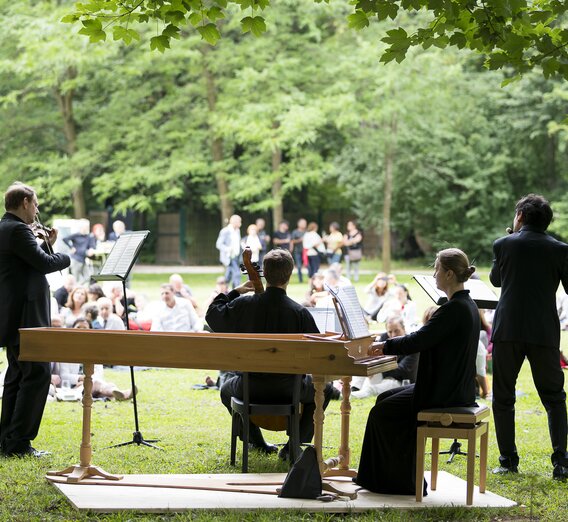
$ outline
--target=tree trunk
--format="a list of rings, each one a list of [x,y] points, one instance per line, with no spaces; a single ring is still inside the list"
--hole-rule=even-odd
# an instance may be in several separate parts
[[[234,208],[232,202],[229,197],[229,193],[227,179],[227,174],[222,166],[222,162],[224,158],[224,146],[223,139],[219,137],[214,137],[212,128],[210,129],[211,139],[211,149],[213,164],[213,169],[220,201],[220,209],[222,226],[226,225],[230,217],[234,212]],[[206,82],[206,88],[209,112],[214,113],[216,109],[217,93],[214,74],[209,70],[207,62],[207,54],[211,51],[207,46],[202,47],[204,74]]]
[[[57,101],[59,109],[63,119],[63,131],[65,139],[65,149],[69,158],[73,157],[77,150],[77,128],[73,113],[73,105],[74,89],[70,89],[62,92],[58,86],[55,91],[55,97]],[[75,180],[75,187],[72,193],[74,215],[75,219],[86,218],[86,207],[84,195],[83,179],[80,172],[77,168],[73,167],[70,173],[71,177]],[[77,77],[77,71],[75,67],[68,67],[66,73],[65,80],[71,80]]]
[[[393,185],[393,167],[396,150],[396,144],[397,124],[396,115],[393,115],[389,125],[389,135],[385,149],[384,163],[385,177],[384,181],[383,204],[382,249],[382,267],[383,271],[389,273],[391,269],[391,213]]]
[[[282,152],[279,147],[275,147],[272,154],[272,172],[275,177],[272,187],[272,194],[274,202],[273,213],[273,222],[275,229],[283,219],[283,207],[282,184],[282,179],[280,173],[280,168],[282,161]]]

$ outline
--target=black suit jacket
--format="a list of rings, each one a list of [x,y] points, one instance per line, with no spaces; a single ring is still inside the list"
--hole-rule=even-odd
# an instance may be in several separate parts
[[[493,323],[492,342],[524,342],[538,345],[560,347],[560,330],[555,297],[560,281],[568,292],[568,245],[556,240],[537,228],[525,225],[517,232],[496,240],[493,245],[494,259],[490,275],[490,281],[494,286],[502,288]]]
[[[5,213],[0,222],[0,346],[11,346],[19,343],[19,327],[37,327],[50,325],[50,300],[49,287],[45,274],[66,268],[71,262],[66,254],[49,254],[42,248],[46,248],[45,243],[40,247],[29,226],[12,213]]]

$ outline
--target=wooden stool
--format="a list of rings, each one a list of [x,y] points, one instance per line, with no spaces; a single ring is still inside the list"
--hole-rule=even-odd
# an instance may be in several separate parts
[[[488,438],[488,421],[483,421],[489,417],[490,411],[486,406],[470,407],[438,408],[419,411],[417,418],[419,422],[417,434],[416,475],[416,501],[421,503],[423,496],[424,464],[426,438],[432,438],[431,482],[430,487],[432,491],[436,491],[437,481],[439,445],[439,439],[468,439],[467,460],[467,505],[472,505],[475,474],[476,440],[480,436],[480,468],[479,493],[485,493],[487,462]]]

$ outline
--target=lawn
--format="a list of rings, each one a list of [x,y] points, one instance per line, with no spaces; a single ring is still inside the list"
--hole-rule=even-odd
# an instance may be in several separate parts
[[[93,462],[111,472],[128,473],[228,473],[236,470],[229,465],[230,415],[222,408],[217,391],[192,389],[192,384],[203,383],[207,373],[215,375],[215,370],[177,370],[154,369],[138,372],[140,427],[145,439],[158,438],[163,451],[137,446],[107,450],[108,445],[130,440],[134,425],[131,402],[95,402],[93,406]],[[153,520],[271,520],[342,520],[348,516],[281,512],[250,512],[246,513],[192,512],[182,514],[144,515],[129,512],[110,515],[77,512],[43,477],[47,470],[62,468],[77,461],[81,432],[80,403],[48,402],[35,447],[51,451],[52,455],[45,459],[0,459],[0,521],[58,520],[107,521]],[[383,510],[347,517],[357,521],[457,520],[568,520],[566,505],[566,484],[551,480],[550,449],[546,416],[532,383],[529,367],[525,364],[518,381],[517,422],[517,440],[521,457],[520,474],[513,477],[488,476],[488,490],[515,500],[521,507],[499,510],[453,508],[409,511]],[[375,399],[369,398],[353,402],[351,432],[352,466],[357,466],[366,419]],[[331,403],[326,413],[324,457],[335,455],[339,440],[339,402]],[[263,456],[253,453],[249,461],[250,472],[285,472],[288,468],[274,456]],[[150,299],[158,298],[157,287],[168,277],[153,275],[134,275],[133,290],[146,293]],[[216,275],[202,274],[185,278],[199,300],[204,301],[211,291]],[[429,304],[423,293],[412,284],[409,273],[398,273],[400,281],[410,283],[412,295],[421,311]],[[466,457],[457,457],[452,464],[441,463],[441,469],[465,478]],[[106,369],[106,378],[122,387],[128,386],[130,373]],[[496,465],[498,454],[491,422],[489,467]],[[292,284],[290,295],[300,298],[305,291],[305,285]],[[267,433],[266,439],[275,444],[286,439],[281,433]],[[372,277],[366,273],[358,286],[360,291]],[[450,446],[449,440],[442,447]]]

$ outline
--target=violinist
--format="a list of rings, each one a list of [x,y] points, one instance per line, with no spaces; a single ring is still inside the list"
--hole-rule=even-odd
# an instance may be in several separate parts
[[[54,229],[45,232],[44,242],[39,245],[30,226],[37,218],[39,203],[34,189],[17,181],[9,187],[4,196],[6,212],[0,221],[0,306],[0,346],[6,346],[8,365],[4,386],[0,424],[0,452],[7,456],[41,456],[46,453],[35,450],[30,444],[38,432],[50,384],[50,363],[19,361],[19,327],[46,327],[50,325],[50,299],[49,286],[45,275],[69,267],[70,258],[63,254],[55,254],[49,249],[56,239],[58,232]]]
[[[258,287],[259,279],[252,274],[253,281],[250,280],[238,286],[226,295],[221,293],[216,297],[207,310],[206,320],[213,332],[243,333],[319,333],[312,316],[304,307],[287,296],[286,290],[295,265],[289,250],[275,249],[266,254],[263,261],[263,268],[267,289],[263,292]],[[255,373],[250,375],[251,389],[251,400],[277,403],[289,398],[294,379],[293,375]],[[310,442],[313,436],[313,416],[315,409],[314,397],[315,393],[311,375],[305,375],[303,379],[300,400],[304,406],[300,422],[300,439],[302,443]],[[222,402],[231,413],[230,402],[232,396],[242,399],[242,375],[238,373],[223,384],[220,391]],[[265,453],[274,453],[277,447],[266,443],[259,428],[251,422],[250,429],[251,446]],[[333,392],[332,385],[328,384],[325,389],[324,409],[327,405]],[[287,459],[289,454],[287,444],[279,452],[280,458]],[[255,290],[256,281],[258,294],[244,295]]]

